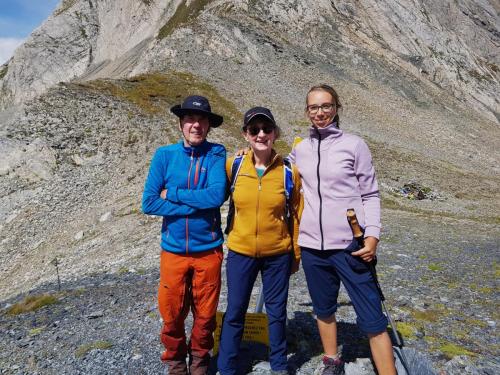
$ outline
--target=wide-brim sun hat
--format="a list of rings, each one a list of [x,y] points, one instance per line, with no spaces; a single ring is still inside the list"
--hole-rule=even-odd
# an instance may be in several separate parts
[[[182,104],[175,105],[169,109],[174,114],[179,118],[189,113],[199,113],[203,114],[207,116],[211,127],[215,128],[219,126],[223,123],[223,117],[219,115],[212,112],[210,104],[207,98],[197,95],[192,95],[194,96],[189,96],[184,100]]]

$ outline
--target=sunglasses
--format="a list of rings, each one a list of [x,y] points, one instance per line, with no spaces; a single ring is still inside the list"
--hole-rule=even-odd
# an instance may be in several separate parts
[[[265,134],[269,134],[273,132],[275,130],[275,126],[271,124],[265,124],[261,126],[255,125],[251,125],[247,127],[247,132],[252,136],[256,136],[260,133],[261,129]]]

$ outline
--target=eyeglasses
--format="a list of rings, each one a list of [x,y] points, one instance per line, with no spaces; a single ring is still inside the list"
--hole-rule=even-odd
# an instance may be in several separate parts
[[[316,114],[320,109],[324,112],[322,113],[328,113],[332,112],[335,106],[335,104],[331,103],[323,103],[325,104],[317,105],[308,105],[307,107],[307,111],[311,114]]]
[[[271,124],[265,124],[261,126],[255,125],[251,125],[247,127],[247,132],[252,136],[256,136],[260,133],[261,129],[265,134],[269,134],[273,132],[275,130],[275,126]]]

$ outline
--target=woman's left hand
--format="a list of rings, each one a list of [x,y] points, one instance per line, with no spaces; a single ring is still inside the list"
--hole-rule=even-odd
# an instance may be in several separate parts
[[[352,252],[351,255],[355,256],[359,256],[366,262],[370,262],[375,258],[376,254],[377,245],[379,241],[377,238],[373,237],[366,237],[364,240],[365,246],[359,250],[355,252]]]

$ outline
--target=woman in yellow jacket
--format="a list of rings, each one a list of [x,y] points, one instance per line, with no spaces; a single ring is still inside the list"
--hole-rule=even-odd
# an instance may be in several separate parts
[[[241,162],[232,194],[235,210],[227,243],[229,249],[226,266],[228,293],[228,305],[224,318],[219,349],[218,368],[221,375],[232,375],[236,373],[237,358],[244,327],[244,320],[254,283],[259,272],[262,276],[264,300],[268,317],[270,346],[270,362],[273,373],[287,373],[286,340],[286,308],[290,274],[298,270],[300,255],[297,240],[299,220],[302,207],[302,200],[300,192],[300,177],[296,169],[292,166],[293,188],[289,201],[290,223],[287,219],[287,209],[284,178],[284,160],[271,148],[279,135],[279,129],[270,110],[263,107],[255,107],[246,112],[244,117],[243,134],[251,149]],[[229,158],[226,165],[227,174],[230,180],[234,158]]]

